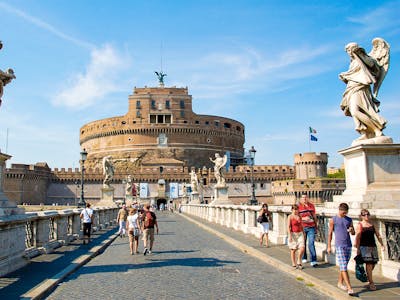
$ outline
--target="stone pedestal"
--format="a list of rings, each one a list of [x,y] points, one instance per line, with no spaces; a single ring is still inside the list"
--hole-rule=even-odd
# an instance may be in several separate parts
[[[234,204],[229,200],[228,193],[228,187],[226,186],[214,186],[214,199],[211,203],[211,205],[225,205]]]
[[[344,156],[345,171],[346,173],[346,189],[342,195],[333,197],[333,203],[326,203],[327,208],[331,206],[337,208],[340,202],[345,202],[349,204],[350,208],[359,209],[365,208],[370,209],[400,209],[400,144],[365,144],[351,147],[338,152]]]
[[[119,206],[115,203],[114,198],[114,187],[110,186],[103,186],[101,190],[101,200],[95,205],[97,206],[112,207],[116,207]]]
[[[199,193],[197,192],[192,192],[191,195],[190,200],[191,198],[190,203],[195,204],[200,204],[200,200]]]

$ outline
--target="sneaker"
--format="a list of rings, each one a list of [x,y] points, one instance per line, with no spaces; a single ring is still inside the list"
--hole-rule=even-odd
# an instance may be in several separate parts
[[[307,259],[302,259],[302,263],[307,263]]]
[[[149,249],[148,254],[152,254],[152,251],[150,250]]]
[[[148,253],[148,249],[146,248],[144,248],[143,255],[146,255]]]
[[[313,267],[317,267],[318,266],[318,262],[314,262],[316,261],[312,262],[309,264]]]

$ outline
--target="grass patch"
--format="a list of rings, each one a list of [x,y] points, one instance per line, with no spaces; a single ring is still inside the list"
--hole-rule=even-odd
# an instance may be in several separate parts
[[[300,281],[304,281],[305,280],[301,277],[296,277],[296,280]]]

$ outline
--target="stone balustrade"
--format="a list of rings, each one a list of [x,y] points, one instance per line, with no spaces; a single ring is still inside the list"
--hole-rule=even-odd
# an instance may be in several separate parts
[[[66,210],[58,210],[34,212],[18,215],[13,215],[0,218],[0,276],[7,274],[27,264],[31,258],[44,253],[50,253],[59,246],[68,244],[72,241],[82,236],[82,229],[80,215],[81,209],[68,209]],[[94,217],[93,231],[95,231],[116,225],[116,219],[119,208],[101,207],[93,207]]]
[[[400,215],[400,210],[396,209],[385,210],[381,209],[370,209],[375,227],[381,234],[384,244],[384,249],[381,249],[379,243],[377,243],[380,256],[380,260],[375,270],[379,272],[384,276],[400,282],[400,220],[398,216]],[[259,237],[259,229],[256,219],[261,206],[233,205],[215,205],[193,204],[185,204],[181,206],[181,211],[186,214],[191,215],[205,219],[210,222],[219,224]],[[315,246],[319,259],[325,261],[336,264],[335,254],[326,254],[329,220],[333,216],[337,214],[337,208],[331,208],[323,206],[316,206],[319,227],[317,233]],[[272,244],[281,245],[287,244],[287,218],[291,211],[291,206],[282,206],[270,205],[269,209],[272,214],[272,224],[270,224],[269,240]],[[353,218],[355,228],[358,223],[359,210],[354,209],[350,209],[349,216]],[[354,269],[354,263],[351,259],[349,266],[350,269]],[[356,250],[353,246],[353,256],[356,254]],[[352,236],[353,245],[355,236]],[[334,245],[334,239],[331,244]]]

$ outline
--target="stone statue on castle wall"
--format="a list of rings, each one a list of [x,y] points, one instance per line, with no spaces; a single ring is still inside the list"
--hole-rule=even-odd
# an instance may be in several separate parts
[[[210,158],[210,162],[211,160],[214,164],[214,175],[217,181],[216,187],[222,187],[226,186],[226,183],[223,170],[227,162],[227,155],[225,155],[222,157],[217,153],[215,153],[215,159]]]
[[[132,175],[128,175],[126,179],[125,194],[125,196],[132,196],[133,192],[132,194],[133,188],[133,184],[131,176]]]
[[[190,174],[191,178],[191,184],[192,194],[193,192],[198,193],[198,178],[194,168],[193,168]]]
[[[114,176],[114,167],[112,159],[112,156],[108,155],[103,158],[103,175],[105,176],[103,182],[103,186],[108,187],[109,187],[112,180]]]
[[[4,87],[8,84],[14,79],[16,78],[16,77],[13,70],[14,69],[8,68],[5,72],[1,70],[0,71],[0,105],[1,107],[3,92],[4,94]],[[1,41],[0,42],[0,49],[2,49],[3,45]]]
[[[347,85],[341,103],[341,108],[346,116],[352,117],[355,124],[355,130],[360,133],[360,137],[353,141],[353,145],[361,144],[382,143],[392,143],[392,139],[384,136],[382,131],[386,126],[387,122],[379,113],[379,107],[380,103],[377,98],[379,90],[389,68],[390,48],[389,44],[381,38],[375,38],[372,42],[373,49],[367,54],[365,50],[356,43],[352,42],[346,45],[345,50],[348,54],[350,58],[350,65],[348,71],[339,74],[339,78]]]

